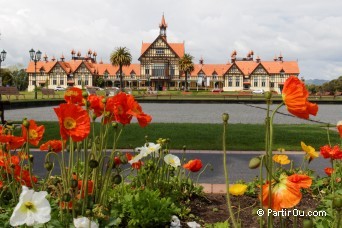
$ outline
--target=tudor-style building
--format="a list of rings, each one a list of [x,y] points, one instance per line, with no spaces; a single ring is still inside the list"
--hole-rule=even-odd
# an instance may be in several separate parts
[[[237,57],[237,52],[233,51],[230,56],[230,60],[225,63],[219,64],[207,64],[201,56],[199,63],[194,63],[194,70],[187,77],[188,87],[191,89],[197,89],[210,90],[214,88],[222,89],[225,91],[237,91],[262,89],[265,91],[274,91],[281,93],[285,81],[291,74],[298,77],[299,73],[298,61],[285,61],[281,54],[270,61],[264,61],[257,57],[254,60],[254,52],[250,51],[245,57]],[[127,67],[123,67],[123,75],[125,87],[142,88],[151,88],[157,90],[178,90],[185,86],[185,74],[179,71],[179,61],[184,55],[185,50],[184,43],[176,43],[168,42],[167,37],[167,25],[163,14],[160,25],[160,32],[156,39],[151,43],[142,43],[141,52],[139,59],[140,63],[135,63]],[[34,77],[35,67],[34,62],[30,62],[27,71],[29,78],[29,84],[28,91],[34,91],[35,80],[38,86],[53,88],[60,86],[66,87],[71,86],[81,87],[94,85],[96,78],[101,77],[104,79],[106,87],[120,86],[119,67],[106,63],[96,61],[97,53],[89,50],[86,56],[82,57],[80,52],[76,53],[73,49],[71,52],[72,57],[70,61],[65,61],[64,55],[57,61],[54,57],[49,61],[45,54],[44,60],[36,63],[36,77]]]

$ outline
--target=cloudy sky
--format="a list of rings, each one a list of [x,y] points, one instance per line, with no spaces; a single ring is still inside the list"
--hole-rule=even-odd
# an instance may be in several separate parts
[[[124,46],[129,48],[132,54],[134,63],[138,63],[142,41],[151,43],[159,34],[159,25],[163,12],[168,26],[167,34],[169,42],[185,42],[186,52],[194,56],[196,63],[202,57],[206,63],[225,63],[229,61],[231,52],[236,49],[238,57],[245,57],[250,49],[263,60],[270,60],[281,53],[285,60],[298,60],[302,78],[308,79],[334,79],[342,74],[342,0],[336,0],[220,0],[76,0],[0,0],[0,50],[5,49],[8,54],[1,66],[8,66],[19,64],[28,65],[30,49],[40,50],[51,58],[53,54],[58,59],[63,53],[67,60],[71,58],[70,51],[74,49],[84,54],[90,49],[95,50],[98,54],[98,58],[108,63],[110,54],[117,46]]]

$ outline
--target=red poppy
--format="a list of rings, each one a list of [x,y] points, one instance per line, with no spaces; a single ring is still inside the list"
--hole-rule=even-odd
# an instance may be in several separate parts
[[[316,115],[318,111],[318,107],[317,104],[312,103],[308,101],[308,96],[309,96],[308,92],[305,87],[304,83],[295,76],[291,76],[285,81],[284,86],[282,93],[283,99],[287,108],[290,113],[300,118],[308,119],[310,114],[312,115]]]
[[[202,168],[202,164],[201,160],[197,159],[193,160],[187,161],[189,162],[185,164],[182,166],[186,169],[190,170],[192,172],[197,172]]]
[[[73,206],[72,201],[67,202],[61,201],[60,203],[60,207],[63,209],[70,209],[71,210]]]
[[[5,143],[8,150],[14,150],[22,147],[26,140],[22,137],[15,136],[11,135],[0,135],[0,143]]]
[[[26,140],[24,141],[28,140],[29,143],[35,146],[37,146],[42,138],[45,130],[45,128],[43,125],[39,126],[37,126],[36,122],[33,120],[29,120],[29,125],[28,130],[23,124],[22,127],[22,137]]]
[[[62,151],[63,146],[63,142],[60,140],[50,140],[40,146],[40,150],[45,151],[52,151],[57,153]]]
[[[81,107],[74,104],[60,104],[59,108],[54,108],[55,112],[57,115],[59,120],[60,128],[60,132],[63,139],[68,139],[69,135],[71,137],[73,141],[77,142],[81,141],[87,137],[90,132],[90,119],[88,114],[87,111],[83,110]]]
[[[329,158],[334,160],[335,159],[342,159],[342,151],[338,145],[331,147],[328,145],[326,145],[320,148],[320,152],[324,158]]]
[[[147,126],[147,124],[151,122],[152,118],[150,115],[145,114],[142,110],[141,106],[135,100],[133,96],[131,95],[127,95],[127,99],[129,108],[130,108],[127,113],[131,115],[136,117],[140,126],[143,127]]]
[[[131,164],[132,168],[135,169],[140,169],[143,164],[140,160],[139,161]],[[132,160],[133,156],[129,153],[127,153],[125,154],[128,161]]]
[[[0,190],[3,186],[3,183],[4,182],[0,181]]]
[[[14,179],[23,185],[27,186],[28,187],[32,187],[32,182],[34,183],[37,183],[38,180],[36,176],[31,176],[29,170],[23,169],[18,165],[17,164],[14,168]],[[30,180],[32,179],[32,181]]]
[[[309,176],[296,174],[289,176],[282,174],[279,179],[279,182],[272,182],[272,192],[271,209],[278,211],[284,208],[291,208],[298,204],[301,200],[302,196],[300,189],[303,188],[308,188],[312,185],[312,180]],[[267,183],[262,186],[262,202],[264,207],[268,208],[269,188],[269,183]]]
[[[104,98],[103,96],[99,96],[94,94],[92,94],[88,96],[88,100],[90,104],[89,108],[92,110],[93,110],[94,114],[98,117],[102,115],[104,110],[105,105],[104,104],[102,101]]]
[[[342,121],[338,121],[337,126],[338,131],[340,135],[340,138],[342,138]]]
[[[334,171],[334,169],[332,168],[328,167],[324,169],[325,173],[329,176],[331,176],[331,175]]]
[[[121,160],[120,157],[115,156],[114,159],[114,164],[117,166],[121,164]]]
[[[64,96],[65,101],[69,104],[73,104],[84,105],[85,103],[82,94],[82,90],[76,87],[72,87],[68,89],[67,89]]]

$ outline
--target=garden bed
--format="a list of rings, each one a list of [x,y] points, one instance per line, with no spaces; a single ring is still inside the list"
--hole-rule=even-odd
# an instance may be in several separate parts
[[[227,207],[226,198],[226,194],[206,194],[202,197],[197,197],[193,198],[190,202],[191,213],[199,220],[197,222],[203,225],[206,224],[212,224],[226,221],[229,217],[229,213]],[[253,214],[253,209],[258,207],[259,203],[258,198],[245,195],[237,197],[231,195],[231,199],[234,211],[236,214],[240,203],[240,212],[239,217],[241,221],[241,227],[260,227],[258,222],[259,216]],[[297,209],[305,211],[311,210],[312,212],[316,208],[319,202],[315,199],[309,193],[305,193],[300,203],[296,207]],[[286,222],[286,227],[292,227],[293,223],[293,216],[290,216]],[[302,227],[302,221],[304,217],[299,216],[297,221],[298,227]],[[279,218],[275,217],[277,222],[275,223],[275,227],[280,227]]]

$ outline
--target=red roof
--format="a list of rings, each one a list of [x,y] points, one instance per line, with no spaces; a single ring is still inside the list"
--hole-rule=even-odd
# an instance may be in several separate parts
[[[180,58],[184,56],[185,51],[184,47],[184,43],[168,43],[168,44],[170,47]],[[141,54],[142,56],[146,51],[149,47],[150,47],[152,43],[142,43]]]

